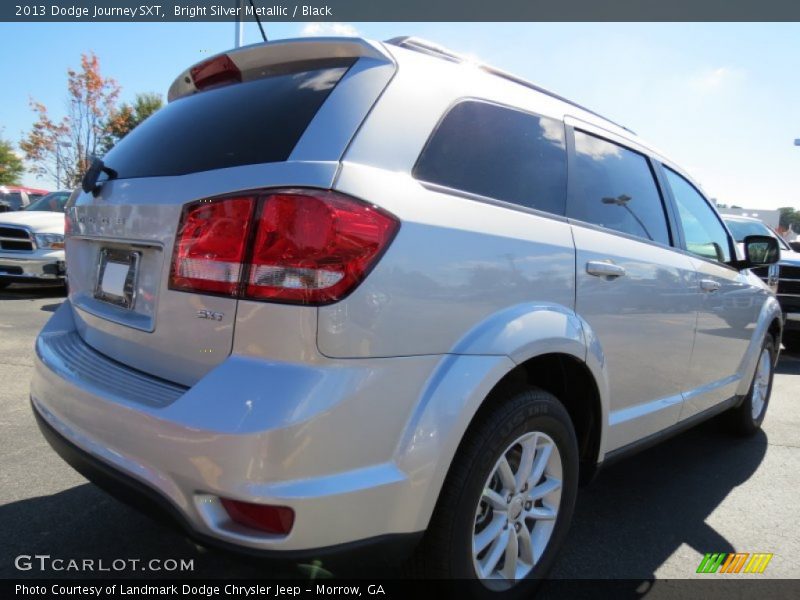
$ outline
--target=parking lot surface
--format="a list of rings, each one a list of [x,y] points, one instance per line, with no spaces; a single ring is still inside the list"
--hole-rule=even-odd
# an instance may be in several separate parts
[[[779,365],[763,432],[745,441],[728,435],[716,419],[604,470],[593,484],[581,491],[569,538],[551,575],[560,578],[619,578],[637,580],[696,577],[695,571],[706,552],[767,552],[775,554],[761,578],[800,578],[800,531],[797,526],[800,509],[800,357],[784,354]],[[106,495],[75,472],[51,450],[36,428],[27,396],[36,333],[64,299],[62,289],[15,286],[0,291],[0,538],[0,577],[65,576],[59,572],[20,571],[14,567],[15,556],[42,554],[63,558],[125,559],[194,558],[194,571],[171,576],[220,577],[308,577],[324,575],[316,566],[275,564],[199,547],[179,533],[140,514]],[[69,577],[121,576],[165,576],[157,572],[70,572]],[[367,574],[360,565],[351,565],[349,575]]]

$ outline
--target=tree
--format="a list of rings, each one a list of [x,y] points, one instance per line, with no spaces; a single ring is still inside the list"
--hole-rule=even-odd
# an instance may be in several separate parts
[[[123,103],[118,109],[114,109],[110,114],[106,129],[106,134],[103,141],[103,149],[105,153],[114,145],[149,116],[161,108],[163,104],[161,95],[154,93],[142,93],[136,95],[133,104]]]
[[[800,212],[791,207],[783,207],[778,209],[780,213],[779,227],[791,230],[796,232],[800,231]]]
[[[38,116],[30,132],[19,145],[33,166],[33,172],[40,176],[48,175],[54,178],[59,186],[72,187],[77,186],[91,159],[101,148],[106,135],[106,127],[120,91],[119,86],[114,79],[101,76],[98,58],[92,53],[81,55],[81,70],[68,69],[68,114],[60,121],[51,120],[46,106],[31,99],[31,107]]]
[[[0,185],[13,185],[18,184],[25,170],[23,163],[19,156],[15,152],[12,144],[6,140],[0,139]]]

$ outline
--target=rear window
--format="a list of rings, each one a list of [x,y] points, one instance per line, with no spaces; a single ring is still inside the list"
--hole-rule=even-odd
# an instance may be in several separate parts
[[[205,91],[176,100],[155,113],[120,141],[103,159],[105,165],[115,170],[120,178],[129,178],[178,175],[244,165],[285,161],[322,104],[352,63],[353,59],[316,60],[313,65],[301,62],[292,70],[291,64],[280,73],[254,80]]]
[[[471,100],[459,103],[450,110],[431,137],[419,158],[413,174],[417,179],[547,212],[563,215],[565,210],[566,192],[566,158],[564,126],[560,121],[484,102]]]

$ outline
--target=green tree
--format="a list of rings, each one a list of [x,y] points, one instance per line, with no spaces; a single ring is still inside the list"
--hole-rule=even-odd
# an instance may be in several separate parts
[[[800,230],[800,214],[790,206],[785,206],[777,210],[781,213],[780,222],[780,226],[789,229]]]
[[[790,229],[796,232],[800,231],[800,212],[791,207],[783,207],[778,209],[780,213],[780,218],[779,223],[780,227]]]
[[[23,163],[19,156],[15,153],[13,145],[6,140],[0,139],[0,185],[11,185],[18,184],[25,170]]]
[[[106,152],[133,129],[163,106],[163,101],[161,95],[154,93],[141,93],[136,95],[135,99],[132,104],[123,103],[119,108],[112,111],[107,122],[107,132],[103,140],[103,151]]]

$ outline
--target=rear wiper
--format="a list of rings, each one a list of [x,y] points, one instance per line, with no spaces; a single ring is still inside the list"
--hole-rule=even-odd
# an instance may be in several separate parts
[[[108,180],[114,179],[118,177],[118,173],[113,169],[104,165],[102,159],[95,157],[92,161],[91,165],[82,178],[81,186],[84,192],[88,193],[90,192],[96,195],[100,186],[96,183],[101,173],[105,173]]]

